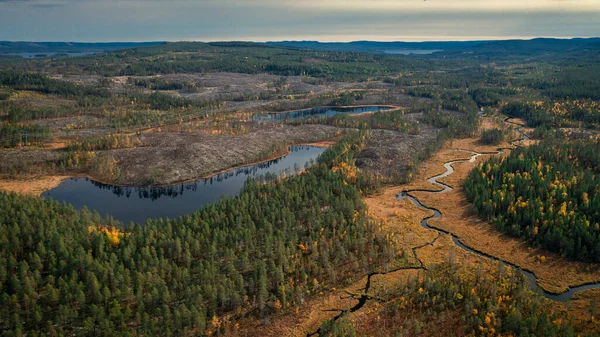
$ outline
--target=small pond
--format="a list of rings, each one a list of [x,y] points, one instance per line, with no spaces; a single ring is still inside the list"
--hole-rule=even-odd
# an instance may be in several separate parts
[[[253,120],[270,120],[279,121],[289,119],[297,119],[313,117],[329,117],[338,114],[347,114],[349,115],[367,113],[390,110],[393,108],[385,106],[363,106],[361,107],[324,107],[309,109],[287,112],[274,113],[258,114],[253,116]]]

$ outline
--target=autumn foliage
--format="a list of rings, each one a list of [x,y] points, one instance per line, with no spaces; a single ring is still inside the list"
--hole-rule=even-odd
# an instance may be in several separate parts
[[[513,151],[507,158],[492,158],[488,162],[478,165],[469,176],[464,185],[469,199],[473,204],[473,208],[481,217],[493,221],[499,229],[511,235],[527,239],[530,243],[578,260],[594,262],[600,262],[600,191],[598,187],[600,183],[600,141],[589,142],[556,140],[549,140],[537,145]]]

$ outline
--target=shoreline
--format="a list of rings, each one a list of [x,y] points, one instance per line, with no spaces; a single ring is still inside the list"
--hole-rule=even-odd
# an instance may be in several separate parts
[[[287,145],[286,151],[282,153],[275,153],[271,155],[266,159],[243,164],[212,172],[207,175],[179,181],[173,183],[144,186],[129,184],[119,184],[108,182],[95,178],[89,174],[82,173],[80,174],[56,174],[26,177],[15,179],[0,179],[0,191],[13,192],[23,194],[30,194],[40,196],[44,193],[58,186],[68,179],[81,178],[85,178],[98,183],[120,187],[139,188],[161,188],[175,186],[192,182],[203,179],[209,179],[229,171],[264,163],[284,157],[291,153],[291,147],[296,146],[310,146],[324,148],[328,148],[337,142],[337,140],[324,140],[310,143],[296,143]],[[36,186],[35,183],[41,183],[41,186]]]
[[[318,106],[310,108],[297,109],[293,110],[273,111],[259,110],[261,111],[245,111],[243,112],[262,114],[278,114],[291,113],[301,111],[317,109],[325,108],[326,109],[338,109],[361,108],[375,107],[386,108],[390,109],[384,111],[390,111],[403,108],[400,106],[382,104],[384,105],[374,104],[367,104],[365,105],[359,105],[337,106]],[[357,115],[364,114],[365,112],[358,114],[354,114]]]
[[[38,196],[56,187],[69,178],[86,178],[99,183],[113,186],[139,188],[158,187],[169,187],[187,183],[203,179],[208,179],[231,170],[259,164],[280,158],[290,154],[290,147],[303,145],[327,148],[333,145],[340,138],[337,137],[332,140],[325,140],[307,143],[295,143],[287,145],[287,149],[285,152],[275,153],[265,159],[233,166],[206,174],[198,177],[168,183],[144,186],[133,184],[119,184],[112,182],[108,182],[95,177],[88,173],[59,174],[39,175],[26,176],[15,179],[0,179],[0,191],[14,192],[25,194],[33,194]],[[275,112],[262,111],[250,113],[272,113],[276,114],[323,108],[358,108],[375,107],[390,108],[385,111],[392,111],[403,107],[392,105],[372,105],[326,106]],[[140,130],[140,132],[146,132],[157,128],[155,127]],[[372,113],[374,112],[365,112],[356,114],[358,116]],[[131,134],[131,132],[121,132],[124,134]],[[56,150],[53,146],[49,150]],[[41,187],[35,185],[40,183]],[[168,124],[159,127],[168,126]],[[59,119],[64,117],[54,118]]]

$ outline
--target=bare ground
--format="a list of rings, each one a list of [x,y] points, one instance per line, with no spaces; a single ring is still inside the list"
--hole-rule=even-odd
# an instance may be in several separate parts
[[[93,178],[108,183],[123,185],[168,185],[209,176],[217,172],[234,167],[265,160],[286,154],[286,145],[313,143],[317,143],[338,138],[345,130],[334,127],[319,125],[288,126],[271,123],[241,135],[174,132],[144,132],[141,139],[144,145],[140,147],[100,151],[96,151],[97,156],[109,158],[116,161],[119,174],[112,178],[96,176],[90,171],[75,171],[75,175],[88,174]],[[18,186],[30,183],[36,185],[35,180],[40,176],[52,176],[69,174],[56,167],[55,163],[63,155],[64,143],[53,143],[44,148],[10,149],[0,151],[0,171],[3,175],[1,186]],[[317,146],[326,146],[331,144],[326,142]],[[6,190],[20,190],[12,187]],[[30,189],[25,186],[21,189]]]
[[[150,184],[166,185],[198,178],[209,175],[214,172],[249,163],[267,159],[274,144],[290,144],[311,143],[331,139],[340,135],[343,130],[333,127],[318,125],[286,126],[274,126],[260,129],[241,135],[209,135],[197,133],[148,133],[143,136],[144,147],[106,151],[110,155],[118,161],[118,167],[121,173],[115,183],[125,185],[144,185]]]
[[[63,182],[69,176],[33,176],[26,179],[10,180],[0,180],[0,190],[1,190],[36,196],[39,196],[46,191],[54,188]]]

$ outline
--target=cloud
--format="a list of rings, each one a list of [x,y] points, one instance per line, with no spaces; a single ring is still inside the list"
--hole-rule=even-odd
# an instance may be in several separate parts
[[[296,39],[341,40],[424,40],[472,39],[504,37],[561,36],[600,36],[600,0],[503,0],[364,0],[188,0],[0,0],[0,40],[69,41],[145,41],[168,40],[271,40]]]
[[[0,3],[13,4],[22,3],[20,4],[25,4],[32,7],[47,8],[55,7],[59,7],[67,5],[67,3],[65,2],[48,1],[40,0],[0,0]]]
[[[68,5],[65,3],[33,3],[35,4],[30,4],[30,6],[40,8],[49,8],[62,7]]]

